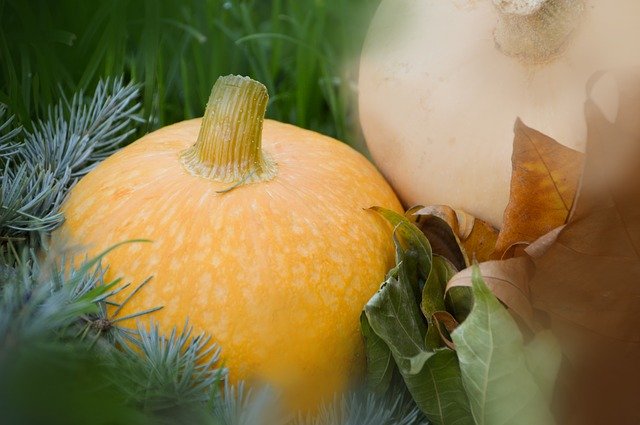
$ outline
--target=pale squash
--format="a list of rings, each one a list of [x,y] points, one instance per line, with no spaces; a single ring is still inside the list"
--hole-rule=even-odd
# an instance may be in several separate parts
[[[282,391],[290,407],[307,409],[345,389],[364,365],[358,318],[364,304],[375,293],[394,260],[390,226],[366,208],[376,205],[400,211],[400,204],[384,179],[362,155],[334,139],[294,126],[263,119],[268,99],[265,87],[249,78],[229,76],[219,79],[212,92],[204,119],[187,120],[149,134],[104,161],[77,184],[64,205],[65,223],[53,238],[88,248],[90,256],[128,239],[148,238],[151,244],[134,243],[117,249],[107,256],[108,278],[123,277],[125,281],[139,282],[152,275],[151,283],[135,296],[121,315],[163,305],[163,309],[143,318],[158,320],[164,333],[183,326],[187,317],[196,330],[210,333],[223,350],[224,364],[229,368],[231,378],[265,382]]]
[[[406,205],[446,204],[464,210],[499,227],[509,198],[513,128],[519,116],[527,125],[552,137],[564,145],[580,150],[584,149],[587,134],[583,106],[587,96],[585,87],[596,71],[640,66],[640,52],[636,41],[640,39],[640,0],[383,0],[371,26],[360,64],[359,89],[360,116],[368,146],[376,163]],[[614,86],[603,91],[603,96],[615,96],[618,89]],[[615,117],[615,111],[609,108],[608,114]],[[614,98],[608,105],[618,105]]]

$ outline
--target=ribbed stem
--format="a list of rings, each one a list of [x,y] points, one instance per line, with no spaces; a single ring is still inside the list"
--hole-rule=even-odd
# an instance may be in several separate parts
[[[528,62],[546,62],[561,52],[571,34],[579,24],[584,10],[584,0],[493,0],[498,12],[498,24],[494,35],[496,43],[500,50],[507,55],[518,57]]]
[[[197,141],[192,147],[184,151],[181,156],[184,165],[192,174],[220,182],[235,183],[244,183],[268,180],[274,177],[277,171],[275,163],[266,156],[262,149],[262,128],[268,100],[267,90],[264,85],[247,77],[235,76],[230,75],[218,78],[212,90],[205,112]]]

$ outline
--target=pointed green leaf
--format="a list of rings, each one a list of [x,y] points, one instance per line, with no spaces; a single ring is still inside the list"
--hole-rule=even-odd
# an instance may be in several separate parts
[[[443,257],[435,255],[432,261],[432,266],[422,292],[421,309],[428,322],[428,328],[426,338],[426,344],[429,349],[433,350],[443,345],[437,328],[434,322],[433,314],[439,311],[445,311],[445,293],[446,285],[450,278],[457,272],[452,264]]]
[[[367,363],[367,384],[370,389],[377,393],[384,393],[389,387],[396,366],[389,348],[386,344],[373,330],[370,325],[365,313],[363,312],[360,317],[361,325],[361,330],[364,338]]]
[[[442,349],[437,351],[426,361],[425,366],[415,377],[406,382],[412,395],[432,424],[437,425],[474,425],[473,419],[463,384],[456,353],[449,349]]]
[[[421,295],[421,288],[425,278],[421,275],[420,262],[422,261],[420,252],[413,244],[406,241],[400,241],[397,233],[394,232],[394,242],[396,246],[396,254],[398,265],[394,270],[396,271],[395,277],[400,280],[407,283],[411,288],[415,299],[420,299]],[[402,248],[404,244],[407,248]],[[432,259],[428,259],[429,263]]]
[[[516,424],[521,425],[548,425],[554,423],[548,403],[535,378],[529,369],[523,339],[517,324],[484,283],[477,266],[474,269],[472,286],[474,297],[474,306],[470,315],[451,335],[456,346],[463,380],[476,424],[483,425]]]
[[[396,242],[400,244],[403,250],[414,249],[416,252],[416,256],[420,272],[425,278],[428,274],[431,266],[432,252],[431,245],[423,232],[410,222],[404,216],[393,211],[379,207],[372,207],[371,209],[377,212],[395,227]],[[399,263],[401,259],[397,259]]]
[[[449,289],[446,293],[445,302],[447,309],[456,319],[460,323],[464,322],[471,311],[473,306],[473,297],[472,288],[465,286],[456,286]]]
[[[424,338],[426,331],[426,325],[422,319],[421,314],[409,285],[391,276],[365,306],[366,317],[374,332],[382,338],[390,349],[400,370],[411,371],[411,363],[413,358],[426,351],[424,343]]]

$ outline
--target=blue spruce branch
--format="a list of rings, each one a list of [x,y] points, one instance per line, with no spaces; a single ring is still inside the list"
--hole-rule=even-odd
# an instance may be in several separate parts
[[[63,216],[58,211],[68,191],[78,179],[90,171],[94,166],[117,150],[135,131],[133,124],[142,121],[138,114],[141,105],[136,101],[139,91],[137,85],[124,83],[122,78],[102,80],[91,97],[87,97],[81,92],[68,99],[64,98],[49,111],[46,119],[35,123],[33,131],[27,132],[14,125],[14,117],[4,118],[6,107],[0,107],[0,163],[2,167],[0,197],[0,239],[23,239],[33,232],[50,232],[62,222]]]

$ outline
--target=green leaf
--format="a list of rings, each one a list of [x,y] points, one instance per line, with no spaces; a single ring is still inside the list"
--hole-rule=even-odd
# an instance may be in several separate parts
[[[465,286],[455,286],[457,287],[452,287],[446,292],[445,303],[449,312],[455,317],[458,322],[462,323],[471,312],[473,305],[473,297],[472,288]]]
[[[436,425],[454,424],[459,425],[473,424],[462,382],[458,365],[454,353],[449,350],[443,350],[435,352],[428,350],[425,344],[425,336],[427,328],[409,283],[390,276],[378,292],[365,307],[365,313],[372,330],[386,343],[413,398],[431,422]]]
[[[425,366],[418,374],[407,383],[412,395],[429,420],[435,425],[475,425],[469,406],[469,402],[465,393],[456,353],[449,349],[442,349],[437,351],[426,361]]]
[[[456,346],[463,380],[476,424],[481,425],[513,424],[524,425],[548,425],[554,423],[547,400],[536,379],[527,366],[533,363],[527,357],[522,335],[515,321],[488,288],[480,276],[479,268],[474,266],[472,287],[475,300],[471,314],[451,335]]]
[[[409,285],[391,276],[382,286],[380,290],[372,297],[365,307],[365,313],[369,323],[374,332],[383,339],[390,349],[397,364],[401,371],[410,371],[413,358],[418,357],[427,350],[423,341],[426,333],[426,325],[422,319],[421,314]]]
[[[363,312],[360,317],[361,325],[361,329],[365,342],[365,350],[367,362],[367,385],[373,391],[379,394],[386,392],[390,385],[395,368],[395,364],[390,349],[382,339],[374,332],[370,325],[365,313]]]
[[[450,278],[457,272],[455,268],[449,261],[442,257],[438,256],[434,256],[432,262],[432,266],[422,292],[421,310],[428,322],[428,328],[426,338],[427,347],[432,350],[436,349],[442,345],[441,338],[433,318],[433,314],[439,311],[445,311],[445,293],[446,285]]]
[[[404,216],[393,211],[379,207],[372,207],[371,209],[377,212],[393,225],[395,229],[396,244],[399,244],[403,251],[411,250],[415,250],[415,254],[418,262],[418,270],[424,277],[428,276],[431,267],[432,251],[430,243],[424,234],[414,225],[407,220]],[[398,263],[402,260],[398,257],[397,261]]]
[[[438,311],[445,311],[444,293],[448,282],[457,272],[453,264],[443,257],[436,255],[433,258],[432,268],[430,272],[422,294],[422,299],[421,308],[423,312],[427,317]]]
[[[403,216],[392,211],[377,207],[372,209],[380,214],[394,226],[394,241],[396,246],[397,266],[389,273],[387,281],[365,307],[366,323],[362,324],[364,334],[372,330],[389,350],[414,400],[433,424],[473,425],[473,421],[464,389],[455,353],[450,350],[434,350],[442,345],[440,337],[431,317],[434,312],[445,310],[444,293],[448,279],[456,270],[445,258],[434,257],[430,243],[421,230]],[[424,302],[427,321],[423,317],[419,304]],[[382,367],[373,372],[381,377]]]

